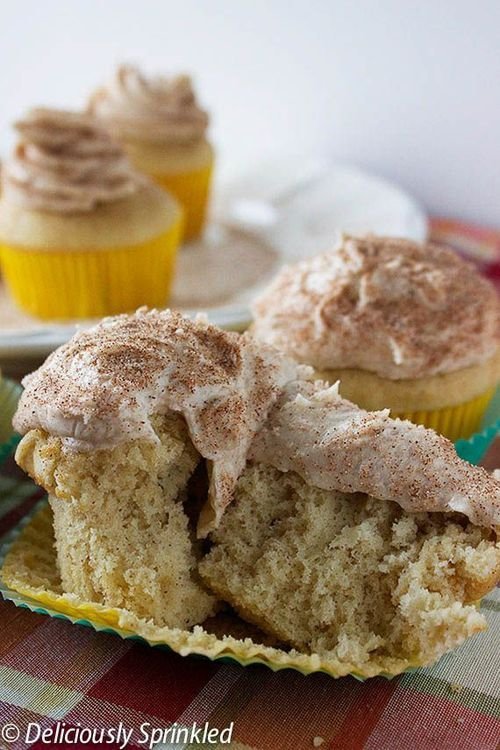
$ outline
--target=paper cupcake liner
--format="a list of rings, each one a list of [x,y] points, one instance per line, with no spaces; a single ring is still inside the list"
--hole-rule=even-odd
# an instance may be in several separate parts
[[[458,454],[462,459],[467,461],[472,464],[479,464],[495,439],[500,433],[500,386],[496,391],[487,408],[482,418],[479,430],[471,435],[468,439],[460,439],[455,442],[455,447]]]
[[[212,660],[230,661],[246,666],[253,664],[265,665],[274,671],[293,669],[305,675],[320,672],[336,677],[350,675],[361,680],[376,676],[391,677],[421,667],[409,661],[392,659],[385,669],[379,665],[369,664],[363,671],[346,664],[329,662],[316,654],[307,654],[266,645],[241,634],[241,625],[237,637],[230,632],[219,634],[225,619],[217,623],[214,617],[209,630],[202,626],[196,626],[191,630],[158,627],[123,610],[80,600],[76,596],[56,591],[58,579],[52,533],[50,509],[45,499],[8,535],[0,549],[0,592],[4,599],[34,612],[67,620],[75,624],[91,627],[96,630],[143,642],[151,646],[171,650],[182,656],[194,655]]]
[[[44,319],[67,319],[100,317],[134,310],[142,305],[154,307],[164,307],[167,302],[174,272],[176,253],[180,237],[181,222],[178,218],[167,232],[141,244],[119,248],[107,248],[91,250],[44,250],[2,246],[0,250],[3,271],[9,288],[18,305],[34,316]]]
[[[409,420],[433,429],[454,442],[460,439],[467,439],[480,429],[481,423],[487,409],[495,393],[494,388],[467,402],[455,406],[438,409],[423,411],[395,412],[391,410],[391,416]]]
[[[12,424],[12,420],[22,389],[20,385],[12,381],[0,378],[0,464],[12,453],[21,437],[13,432]]]
[[[201,168],[193,171],[167,174],[158,174],[152,175],[153,179],[162,187],[174,195],[182,206],[185,212],[183,234],[183,241],[193,240],[201,234],[205,221],[213,169],[213,160]]]

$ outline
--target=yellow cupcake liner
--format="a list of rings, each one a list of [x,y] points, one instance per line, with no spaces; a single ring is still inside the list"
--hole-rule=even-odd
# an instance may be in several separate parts
[[[45,500],[9,534],[0,551],[0,592],[4,599],[37,613],[66,619],[75,624],[89,626],[96,630],[114,634],[124,638],[143,641],[151,646],[167,648],[183,656],[196,655],[215,660],[232,661],[244,666],[255,664],[265,665],[274,671],[285,669],[293,669],[305,675],[320,672],[336,677],[350,675],[362,680],[375,676],[391,677],[423,665],[407,659],[386,658],[379,663],[372,662],[361,667],[312,654],[266,645],[242,634],[242,621],[231,630],[223,614],[211,619],[211,623],[188,630],[156,626],[149,621],[138,618],[128,611],[80,600],[76,595],[62,593],[54,549],[51,511],[46,501]]]
[[[184,209],[185,215],[183,234],[183,240],[188,241],[193,240],[201,234],[205,222],[213,168],[213,159],[209,163],[198,169],[187,172],[166,173],[152,175],[153,179],[162,187],[171,193],[179,202]]]
[[[143,305],[154,307],[164,307],[167,303],[175,268],[176,251],[180,240],[182,220],[178,217],[167,231],[143,243],[126,247],[73,250],[25,248],[5,245],[0,245],[0,257],[3,271],[9,290],[19,306],[32,315],[42,319],[50,320],[59,319],[92,318],[132,311]]]
[[[495,393],[495,387],[469,401],[453,406],[440,409],[403,412],[391,410],[391,416],[409,420],[433,429],[453,441],[461,439],[466,439],[479,430],[484,415],[489,404]]]

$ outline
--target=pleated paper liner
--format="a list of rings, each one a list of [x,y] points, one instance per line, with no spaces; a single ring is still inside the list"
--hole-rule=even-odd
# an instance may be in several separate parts
[[[77,318],[93,318],[130,311],[146,304],[152,307],[164,307],[168,297],[174,273],[176,255],[183,222],[179,216],[166,232],[143,243],[126,247],[106,248],[90,250],[60,250],[26,249],[4,245],[0,247],[3,271],[10,291],[19,306],[31,315],[46,320],[65,320]]]
[[[395,418],[406,419],[433,429],[453,441],[461,439],[467,439],[479,430],[486,411],[495,393],[494,387],[479,396],[464,403],[454,406],[426,411],[395,412],[391,409],[391,416]]]
[[[320,672],[336,677],[351,675],[360,680],[379,675],[389,678],[420,666],[407,660],[387,658],[377,664],[371,663],[362,669],[349,664],[323,658],[316,654],[307,654],[282,648],[254,627],[248,625],[234,615],[223,612],[189,631],[155,626],[125,610],[113,608],[79,600],[75,595],[63,594],[57,569],[52,526],[52,513],[45,499],[8,535],[0,551],[1,576],[0,589],[3,598],[29,610],[116,635],[145,642],[151,646],[167,648],[183,656],[195,655],[214,660],[233,661],[243,666],[254,664],[265,665],[274,671],[291,668],[305,675]]]
[[[458,454],[462,459],[477,465],[483,458],[496,437],[500,434],[500,386],[493,397],[487,408],[482,420],[479,431],[475,432],[467,439],[460,439],[455,442],[455,447]]]
[[[209,163],[191,171],[166,174],[157,174],[153,175],[154,180],[162,187],[174,195],[183,207],[185,212],[182,239],[186,242],[196,239],[202,232],[205,222],[213,169],[213,159]]]
[[[0,463],[2,463],[13,451],[21,437],[13,433],[12,424],[12,420],[22,389],[20,385],[8,379],[0,377]]]

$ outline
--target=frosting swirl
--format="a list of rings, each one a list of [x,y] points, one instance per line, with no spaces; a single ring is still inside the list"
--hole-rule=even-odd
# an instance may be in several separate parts
[[[146,141],[157,143],[183,144],[197,141],[203,138],[209,122],[208,114],[198,106],[190,77],[183,75],[167,78],[162,76],[154,77],[146,77],[135,66],[123,65],[118,67],[115,76],[109,84],[98,89],[90,98],[88,109],[95,116],[102,120],[113,135],[120,139]]]
[[[255,303],[253,333],[258,339],[274,345],[290,355],[319,369],[356,368],[374,372],[383,377],[394,379],[411,379],[449,372],[480,363],[493,356],[500,344],[500,303],[494,287],[469,264],[452,251],[432,244],[422,245],[407,240],[369,236],[364,238],[345,236],[334,250],[285,268]]]
[[[5,165],[2,171],[2,188],[7,198],[29,209],[60,213],[85,212],[90,211],[100,204],[112,202],[124,198],[135,191],[143,178],[134,172],[121,146],[113,141],[109,134],[88,115],[60,110],[36,108],[29,111],[25,118],[18,121],[14,126],[21,137],[12,157]]]

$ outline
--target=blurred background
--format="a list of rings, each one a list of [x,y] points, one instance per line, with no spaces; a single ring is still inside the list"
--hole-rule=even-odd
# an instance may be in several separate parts
[[[239,174],[265,157],[323,155],[365,167],[406,187],[432,212],[500,226],[500,177],[498,139],[500,131],[500,3],[496,0],[420,0],[419,4],[392,0],[298,0],[205,0],[160,0],[87,0],[80,2],[27,0],[2,6],[0,149],[4,152],[13,140],[8,124],[28,106],[43,104],[79,108],[95,85],[110,76],[117,61],[137,62],[147,73],[192,72],[201,98],[213,115],[212,135],[219,152],[219,176]]]

